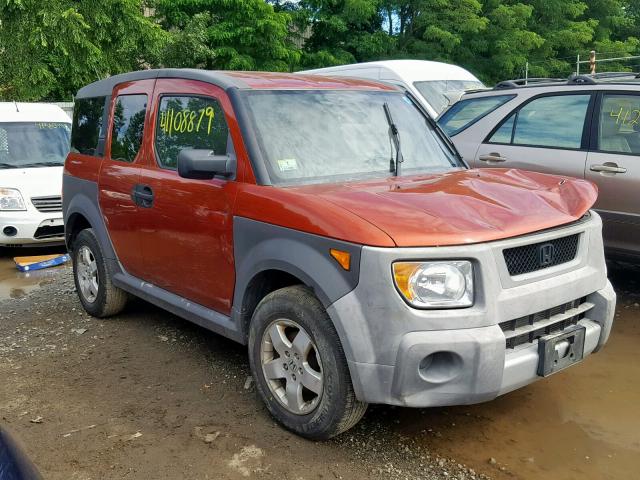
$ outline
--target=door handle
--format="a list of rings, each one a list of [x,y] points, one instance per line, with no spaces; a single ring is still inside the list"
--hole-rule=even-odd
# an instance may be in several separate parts
[[[484,155],[481,155],[477,158],[481,161],[486,162],[504,162],[508,159],[496,152],[492,152]]]
[[[136,184],[133,189],[132,194],[132,198],[135,204],[141,207],[146,208],[150,208],[153,206],[154,196],[153,190],[150,186],[141,184]]]
[[[614,174],[619,173],[626,173],[627,169],[623,167],[619,167],[616,163],[611,162],[607,162],[603,164],[595,164],[590,166],[590,170],[595,172],[614,173]]]

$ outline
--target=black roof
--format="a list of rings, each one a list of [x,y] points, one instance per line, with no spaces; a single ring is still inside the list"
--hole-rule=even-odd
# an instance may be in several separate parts
[[[124,82],[138,80],[164,78],[177,78],[202,81],[216,85],[224,89],[233,87],[240,88],[248,88],[248,85],[240,79],[224,73],[220,71],[213,71],[194,69],[176,69],[169,68],[165,69],[154,69],[138,71],[116,75],[92,83],[80,89],[75,98],[85,98],[111,95],[113,88],[117,85]]]

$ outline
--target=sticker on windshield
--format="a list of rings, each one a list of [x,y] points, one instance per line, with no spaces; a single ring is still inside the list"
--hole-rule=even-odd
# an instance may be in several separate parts
[[[298,167],[296,159],[280,159],[276,161],[281,172],[293,171],[298,169]]]

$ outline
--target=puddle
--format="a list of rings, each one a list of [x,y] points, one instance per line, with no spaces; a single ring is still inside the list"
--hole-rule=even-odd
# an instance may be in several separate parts
[[[17,270],[13,261],[13,256],[20,256],[41,255],[57,253],[64,253],[64,246],[59,248],[39,249],[4,249],[0,258],[0,301],[10,298],[19,298],[40,287],[40,285],[51,281],[60,267],[57,267],[29,272],[22,273]]]
[[[574,480],[597,480],[631,478],[640,468],[640,362],[636,361],[640,339],[640,288],[636,282],[640,277],[638,271],[612,271],[613,282],[619,294],[617,315],[609,342],[599,353],[585,359],[583,363],[488,403],[478,405],[418,410],[396,409],[394,428],[424,444],[434,451],[455,458],[480,471],[498,479],[516,478],[530,480]],[[497,463],[489,463],[492,457]]]

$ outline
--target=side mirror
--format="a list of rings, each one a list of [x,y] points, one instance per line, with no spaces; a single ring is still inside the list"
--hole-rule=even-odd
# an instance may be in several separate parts
[[[228,155],[214,155],[213,151],[205,149],[182,149],[178,155],[177,163],[179,175],[184,178],[195,179],[211,179],[218,175],[227,177],[233,175],[235,168],[235,160]]]

